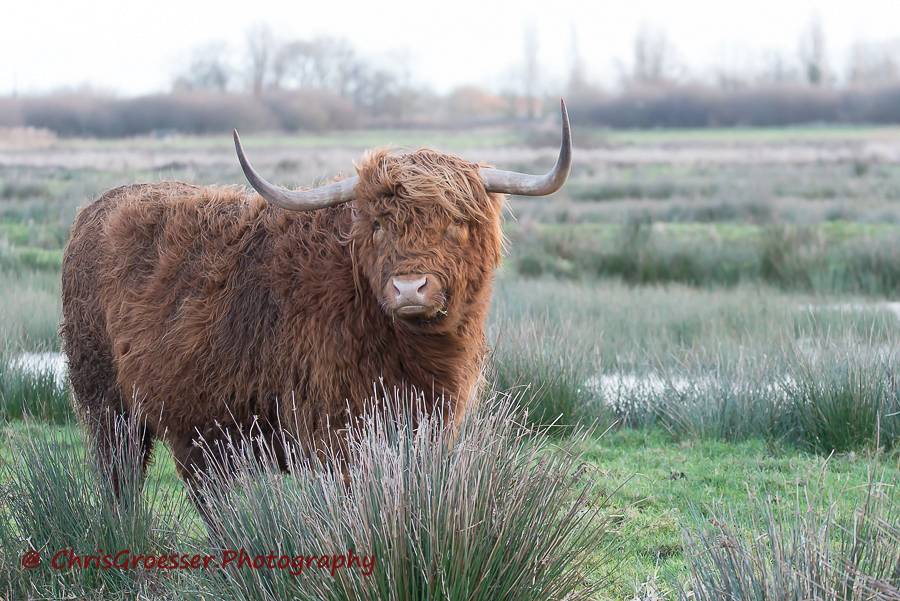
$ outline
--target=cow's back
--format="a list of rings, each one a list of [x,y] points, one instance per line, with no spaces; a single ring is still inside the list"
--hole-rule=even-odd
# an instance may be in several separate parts
[[[134,190],[138,186],[126,186],[109,191],[79,212],[72,227],[70,239],[65,249],[62,268],[62,308],[63,316],[60,333],[67,360],[76,408],[83,418],[97,417],[103,414],[109,405],[121,403],[113,362],[112,349],[106,326],[105,312],[100,296],[101,267],[106,261],[106,249],[103,241],[105,220],[115,207],[116,201]]]
[[[275,317],[270,296],[258,268],[267,237],[259,219],[265,205],[259,198],[235,188],[201,187],[178,183],[157,183],[122,187],[107,192],[78,214],[63,260],[63,324],[61,330],[77,405],[82,413],[107,410],[111,402],[129,407],[139,400],[145,413],[165,414],[166,428],[191,428],[228,415],[210,415],[210,407],[200,408],[193,404],[209,396],[213,385],[223,402],[234,398],[254,399],[254,390],[230,390],[227,386],[241,383],[250,388],[261,385],[246,372],[245,353],[262,342]],[[231,405],[227,410],[232,413],[242,408]]]

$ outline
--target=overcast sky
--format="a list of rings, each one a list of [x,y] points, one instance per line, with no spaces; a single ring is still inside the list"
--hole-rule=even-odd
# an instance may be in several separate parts
[[[193,47],[216,39],[230,43],[237,53],[243,44],[247,27],[254,23],[268,23],[279,36],[339,35],[350,39],[361,53],[387,64],[405,55],[416,80],[443,91],[464,82],[496,87],[511,76],[511,66],[521,61],[524,28],[535,27],[538,35],[543,87],[549,91],[559,88],[570,63],[572,31],[577,32],[578,45],[590,79],[603,84],[615,80],[617,65],[628,61],[635,32],[643,25],[665,31],[675,46],[679,60],[696,73],[720,63],[742,63],[774,49],[795,58],[799,34],[817,14],[824,27],[830,63],[841,68],[854,41],[900,39],[900,3],[896,0],[757,0],[737,2],[714,0],[579,2],[567,0],[502,2],[489,0],[397,1],[293,0],[289,2],[250,0],[238,9],[238,3],[219,0],[92,0],[84,2],[36,0],[1,0],[0,15],[0,93],[44,91],[87,83],[126,94],[165,90]]]

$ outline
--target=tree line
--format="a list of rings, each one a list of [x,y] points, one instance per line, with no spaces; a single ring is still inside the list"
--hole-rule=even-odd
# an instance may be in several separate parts
[[[197,47],[173,77],[171,91],[125,99],[91,90],[73,90],[41,96],[0,98],[0,126],[25,126],[49,129],[61,135],[114,137],[164,132],[205,133],[226,132],[236,126],[248,130],[309,131],[363,127],[430,126],[442,127],[531,122],[555,115],[555,97],[565,94],[575,123],[611,127],[776,126],[811,123],[900,123],[900,41],[864,42],[853,46],[842,71],[830,63],[823,25],[815,17],[798,37],[796,53],[767,52],[752,58],[728,59],[702,73],[694,73],[680,61],[677,48],[664,31],[643,25],[635,34],[629,60],[617,62],[618,84],[613,90],[596,83],[579,48],[577,32],[572,32],[569,70],[561,85],[543,76],[537,29],[524,28],[521,59],[497,90],[465,84],[441,95],[415,80],[408,54],[398,53],[383,63],[360,54],[349,40],[337,37],[278,38],[267,25],[253,25],[237,48],[213,41]]]

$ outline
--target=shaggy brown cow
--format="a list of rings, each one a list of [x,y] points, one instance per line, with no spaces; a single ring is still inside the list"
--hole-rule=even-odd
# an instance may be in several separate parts
[[[147,424],[142,440],[145,464],[157,436],[169,442],[181,475],[190,486],[203,466],[203,452],[192,442],[200,435],[212,440],[231,428],[284,426],[310,450],[320,447],[332,428],[359,414],[375,382],[427,391],[430,401],[458,417],[473,397],[485,349],[484,326],[490,299],[493,274],[501,255],[501,208],[505,193],[544,195],[559,189],[568,174],[571,158],[569,126],[563,103],[563,145],[555,168],[541,177],[491,169],[427,149],[399,155],[377,150],[364,158],[355,177],[307,191],[290,191],[268,184],[250,167],[235,131],[236,150],[246,176],[259,195],[238,188],[166,183],[131,185],[109,191],[78,213],[64,257],[62,282],[64,319],[61,330],[78,412],[97,445],[100,461],[108,461],[111,417],[133,414],[138,404]]]

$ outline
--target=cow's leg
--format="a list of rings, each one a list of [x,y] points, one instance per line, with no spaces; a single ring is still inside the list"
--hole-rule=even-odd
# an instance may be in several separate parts
[[[122,498],[124,478],[136,478],[132,485],[140,490],[153,447],[154,433],[142,418],[127,408],[117,383],[111,354],[106,337],[93,326],[89,315],[68,316],[63,327],[66,344],[69,373],[76,410],[85,430],[100,472],[110,485],[116,498]],[[132,474],[122,474],[123,469],[133,470]],[[70,343],[77,335],[78,344]]]
[[[177,471],[187,490],[189,497],[206,525],[211,542],[221,538],[221,533],[214,515],[215,509],[211,504],[206,491],[210,478],[217,478],[222,486],[226,486],[233,473],[233,463],[229,461],[224,453],[220,453],[213,441],[196,444],[197,436],[184,436],[172,441],[171,445]]]
[[[170,441],[177,470],[187,489],[190,498],[207,527],[208,533],[213,540],[222,533],[217,525],[215,499],[211,499],[207,492],[209,485],[214,481],[216,495],[230,485],[239,467],[249,457],[238,452],[238,458],[234,456],[235,449],[228,445],[250,444],[249,450],[256,459],[282,472],[286,472],[289,466],[288,451],[280,430],[262,422],[250,434],[250,440],[242,439],[240,434],[223,430],[210,428],[201,435],[195,432],[193,436],[186,435]]]
[[[152,453],[155,437],[151,429],[142,421],[123,411],[114,411],[110,409],[101,415],[84,417],[94,454],[100,470],[101,478],[110,485],[113,493],[118,500],[127,500],[140,493]]]

